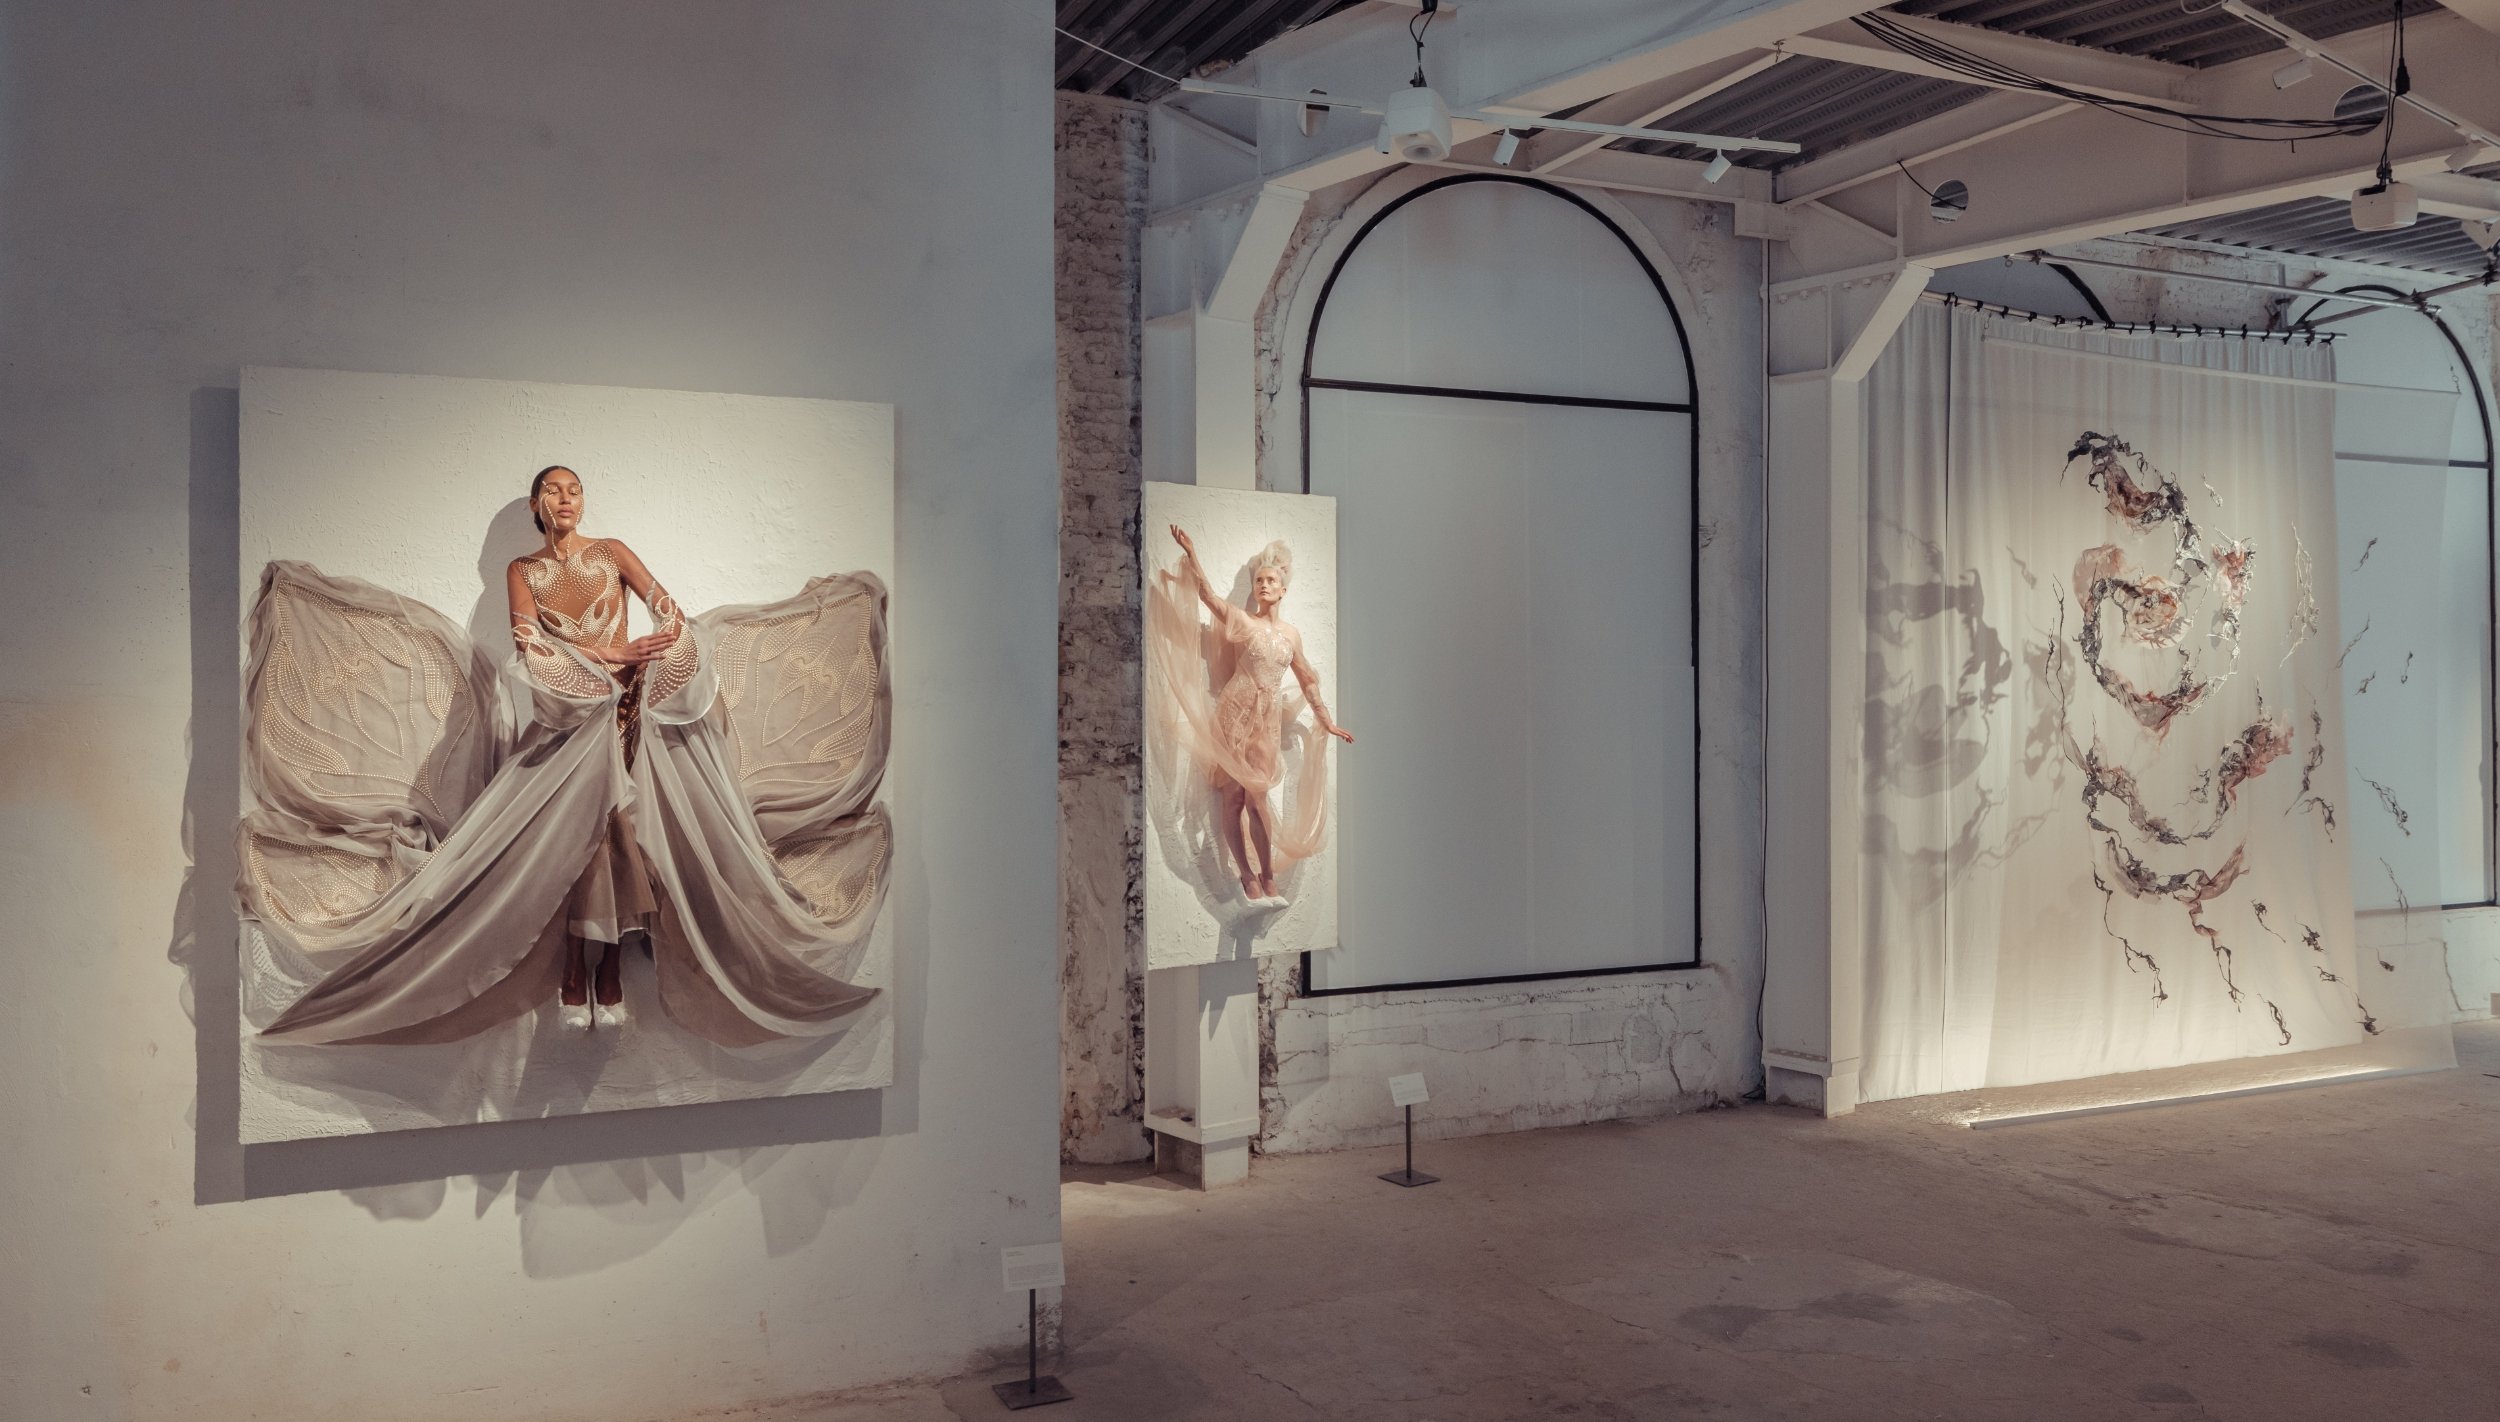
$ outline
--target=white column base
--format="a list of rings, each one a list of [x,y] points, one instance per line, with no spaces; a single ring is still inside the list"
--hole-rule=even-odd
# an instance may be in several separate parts
[[[1152,970],[1148,975],[1146,998],[1146,1127],[1155,1134],[1157,1170],[1195,1178],[1207,1190],[1240,1183],[1249,1176],[1250,1140],[1259,1130],[1256,960],[1240,959],[1199,966]]]

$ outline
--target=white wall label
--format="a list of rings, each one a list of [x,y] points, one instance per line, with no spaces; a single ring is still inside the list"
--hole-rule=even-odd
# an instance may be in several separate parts
[[[1423,1075],[1419,1073],[1391,1076],[1388,1080],[1393,1106],[1405,1107],[1426,1103],[1429,1098]]]
[[[1005,1289],[1011,1293],[1043,1288],[1063,1287],[1065,1283],[1063,1245],[1054,1243],[1006,1247],[1001,1250]]]

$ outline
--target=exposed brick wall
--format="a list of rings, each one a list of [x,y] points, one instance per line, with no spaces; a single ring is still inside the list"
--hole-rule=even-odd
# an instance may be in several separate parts
[[[1062,1159],[1074,1163],[1110,1163],[1148,1158],[1153,1148],[1143,1125],[1142,731],[1138,536],[1141,466],[1139,435],[1140,245],[1145,215],[1146,141],[1143,108],[1118,101],[1062,93],[1056,116],[1056,229],[1061,488],[1060,680]]]

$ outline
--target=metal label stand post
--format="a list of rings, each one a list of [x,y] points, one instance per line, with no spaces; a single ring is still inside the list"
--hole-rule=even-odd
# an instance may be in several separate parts
[[[1038,1288],[1028,1291],[1028,1378],[1022,1382],[1013,1381],[994,1384],[993,1391],[1003,1406],[1010,1410],[1018,1410],[1072,1400],[1072,1393],[1054,1376],[1042,1376],[1038,1370]]]
[[[1405,1164],[1402,1170],[1383,1173],[1378,1178],[1403,1187],[1416,1187],[1437,1182],[1440,1177],[1416,1172],[1413,1162],[1413,1104],[1406,1104],[1404,1108]]]

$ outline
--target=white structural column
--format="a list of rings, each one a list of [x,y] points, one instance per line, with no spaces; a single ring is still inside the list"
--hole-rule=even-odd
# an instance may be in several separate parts
[[[1193,1176],[1206,1189],[1245,1182],[1249,1174],[1250,1142],[1259,1126],[1257,960],[1237,959],[1205,965],[1155,969],[1147,974],[1145,1012],[1146,1058],[1146,1126],[1156,1134],[1157,1169]]]
[[[1906,264],[1889,272],[1834,279],[1779,291],[1770,312],[1767,468],[1770,540],[1768,568],[1768,928],[1763,1051],[1769,1099],[1841,1116],[1855,1109],[1860,1053],[1864,951],[1860,889],[1863,777],[1865,487],[1861,395],[1865,376],[1933,275],[1930,268]]]
[[[1254,319],[1300,218],[1308,193],[1276,184],[1238,202],[1194,209],[1158,226],[1145,246],[1143,278],[1150,312],[1143,335],[1141,442],[1146,478],[1240,489],[1256,488],[1256,352]],[[1146,1125],[1156,1133],[1158,1166],[1195,1177],[1207,1189],[1246,1181],[1259,1104],[1256,960],[1242,959],[1199,966],[1149,970],[1146,985]]]

